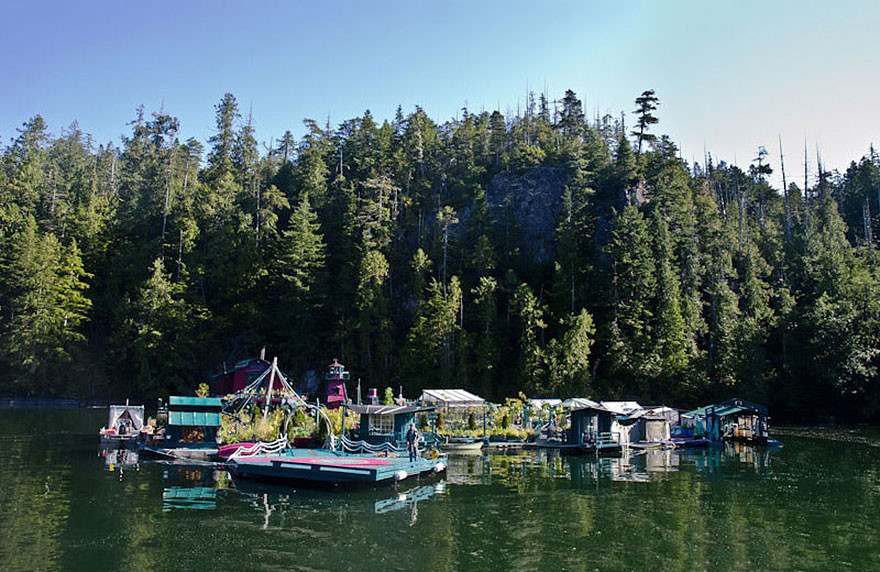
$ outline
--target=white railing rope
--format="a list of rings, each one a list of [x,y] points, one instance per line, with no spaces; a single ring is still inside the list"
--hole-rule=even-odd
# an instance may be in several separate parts
[[[240,447],[229,456],[229,460],[241,457],[253,456],[265,454],[275,454],[284,450],[290,445],[286,437],[282,437],[274,441],[267,443],[263,442],[259,442],[247,447]]]

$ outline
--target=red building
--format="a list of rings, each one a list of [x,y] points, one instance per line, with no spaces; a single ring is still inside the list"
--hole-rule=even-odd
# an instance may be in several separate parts
[[[336,360],[329,366],[329,370],[325,377],[327,384],[327,394],[325,403],[328,409],[333,409],[338,407],[347,401],[348,397],[345,382],[349,380],[349,374],[337,360]]]
[[[213,395],[218,396],[223,396],[235,393],[242,390],[246,387],[271,366],[271,364],[263,359],[259,358],[252,358],[237,362],[232,369],[214,377]],[[275,379],[273,390],[281,388],[280,380]]]

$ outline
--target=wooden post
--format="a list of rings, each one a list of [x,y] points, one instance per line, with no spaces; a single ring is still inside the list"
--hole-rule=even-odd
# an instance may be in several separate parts
[[[272,393],[274,382],[275,375],[277,368],[277,357],[274,356],[269,377],[269,380],[266,392],[266,396],[264,412],[264,418],[266,418],[268,414]]]

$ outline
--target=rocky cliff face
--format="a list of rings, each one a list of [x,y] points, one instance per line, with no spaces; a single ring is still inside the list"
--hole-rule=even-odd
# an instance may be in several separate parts
[[[521,175],[510,173],[500,173],[491,180],[487,193],[487,199],[494,224],[515,226],[515,242],[525,258],[542,263],[553,259],[556,229],[562,210],[562,199],[564,184],[564,175],[561,169],[546,167],[535,167]]]

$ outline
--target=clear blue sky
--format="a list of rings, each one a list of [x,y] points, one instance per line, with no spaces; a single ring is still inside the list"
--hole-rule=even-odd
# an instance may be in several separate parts
[[[127,2],[23,2],[3,0],[0,9],[0,137],[5,145],[25,119],[40,112],[55,133],[75,120],[99,142],[119,139],[140,103],[150,111],[162,107],[182,120],[182,135],[206,139],[213,130],[213,106],[227,90],[235,94],[245,114],[252,107],[260,140],[267,141],[290,128],[299,137],[304,116],[335,124],[369,109],[379,118],[390,118],[399,103],[407,110],[418,104],[439,121],[453,117],[466,102],[471,109],[515,110],[529,88],[558,97],[568,88],[576,90],[590,113],[632,111],[634,98],[644,89],[655,88],[661,100],[659,129],[681,143],[684,156],[702,161],[704,144],[716,156],[747,165],[758,145],[766,145],[776,161],[778,133],[782,135],[791,171],[802,173],[803,140],[808,139],[812,162],[817,143],[828,166],[843,168],[880,138],[880,58],[877,35],[880,30],[880,2],[744,1],[547,2],[509,0],[460,2],[392,1],[236,2],[205,1]]]

